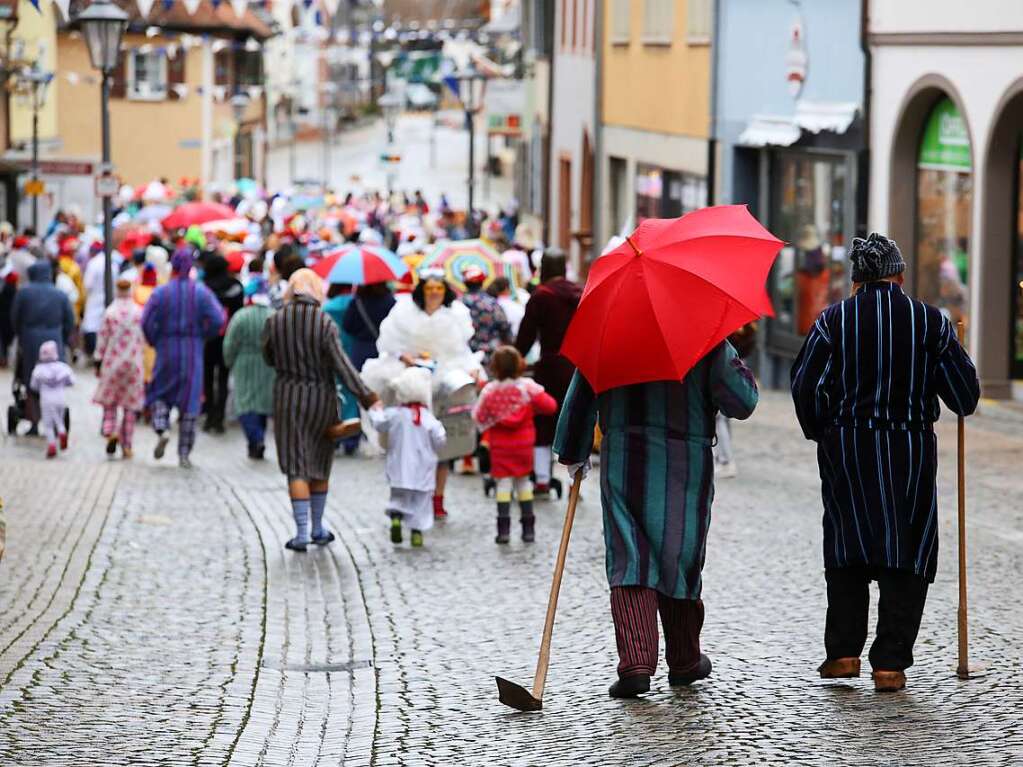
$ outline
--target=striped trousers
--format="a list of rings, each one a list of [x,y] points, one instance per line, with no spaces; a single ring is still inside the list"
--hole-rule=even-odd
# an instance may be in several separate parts
[[[649,588],[635,586],[611,587],[611,608],[619,657],[618,673],[620,677],[652,675],[656,669],[658,657],[658,637],[657,618],[659,612],[665,640],[665,659],[671,673],[684,673],[692,670],[700,660],[700,635],[704,618],[703,600],[674,599]]]
[[[197,415],[188,415],[183,413],[179,407],[179,416],[178,453],[180,457],[188,457],[194,446],[196,434]],[[159,434],[169,430],[171,405],[161,401],[155,401],[152,406],[152,424],[155,431]]]

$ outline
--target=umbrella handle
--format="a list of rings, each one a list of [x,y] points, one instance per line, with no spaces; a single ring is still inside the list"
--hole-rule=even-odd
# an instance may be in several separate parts
[[[580,491],[582,476],[582,472],[578,471],[572,484],[558,553],[555,565],[545,622],[532,692],[533,697],[537,700],[542,700],[543,692],[549,665],[553,628],[568,546]]]

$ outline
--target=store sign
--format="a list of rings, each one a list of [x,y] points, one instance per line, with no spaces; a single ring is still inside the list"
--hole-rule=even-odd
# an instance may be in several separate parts
[[[944,97],[933,109],[926,125],[918,156],[918,167],[930,169],[969,172],[972,168],[972,163],[969,136],[965,120],[952,100]]]
[[[801,19],[797,18],[793,23],[790,29],[789,46],[785,57],[786,75],[789,91],[793,97],[798,97],[801,91],[807,75],[808,61],[808,55],[806,50],[803,25]]]
[[[520,80],[508,80],[494,79],[488,81],[485,99],[487,132],[492,135],[520,136],[522,132],[522,118],[525,108],[526,95],[524,82]]]

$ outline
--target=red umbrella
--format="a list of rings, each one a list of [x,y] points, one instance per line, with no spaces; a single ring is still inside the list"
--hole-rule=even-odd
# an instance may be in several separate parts
[[[207,202],[189,202],[181,205],[172,213],[161,222],[165,230],[183,229],[193,225],[199,225],[214,221],[236,218],[235,211],[228,206],[217,203]]]
[[[591,269],[581,302],[567,333],[561,351],[580,371],[597,393],[624,385],[662,380],[681,380],[694,364],[736,329],[757,318],[774,313],[764,284],[782,242],[762,227],[743,205],[704,208],[677,219],[647,219],[621,245],[598,259]]]

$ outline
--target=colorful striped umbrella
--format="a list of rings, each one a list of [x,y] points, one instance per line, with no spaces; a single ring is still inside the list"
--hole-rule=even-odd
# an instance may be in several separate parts
[[[352,243],[330,251],[312,269],[319,275],[332,284],[369,284],[397,280],[409,271],[404,262],[391,251],[381,246]]]
[[[488,285],[493,279],[504,274],[504,266],[499,253],[487,243],[478,239],[450,241],[440,242],[420,265],[420,269],[437,268],[444,270],[446,280],[456,291],[465,292],[466,288],[462,275],[469,266],[475,266],[481,269],[486,276],[484,285]]]

